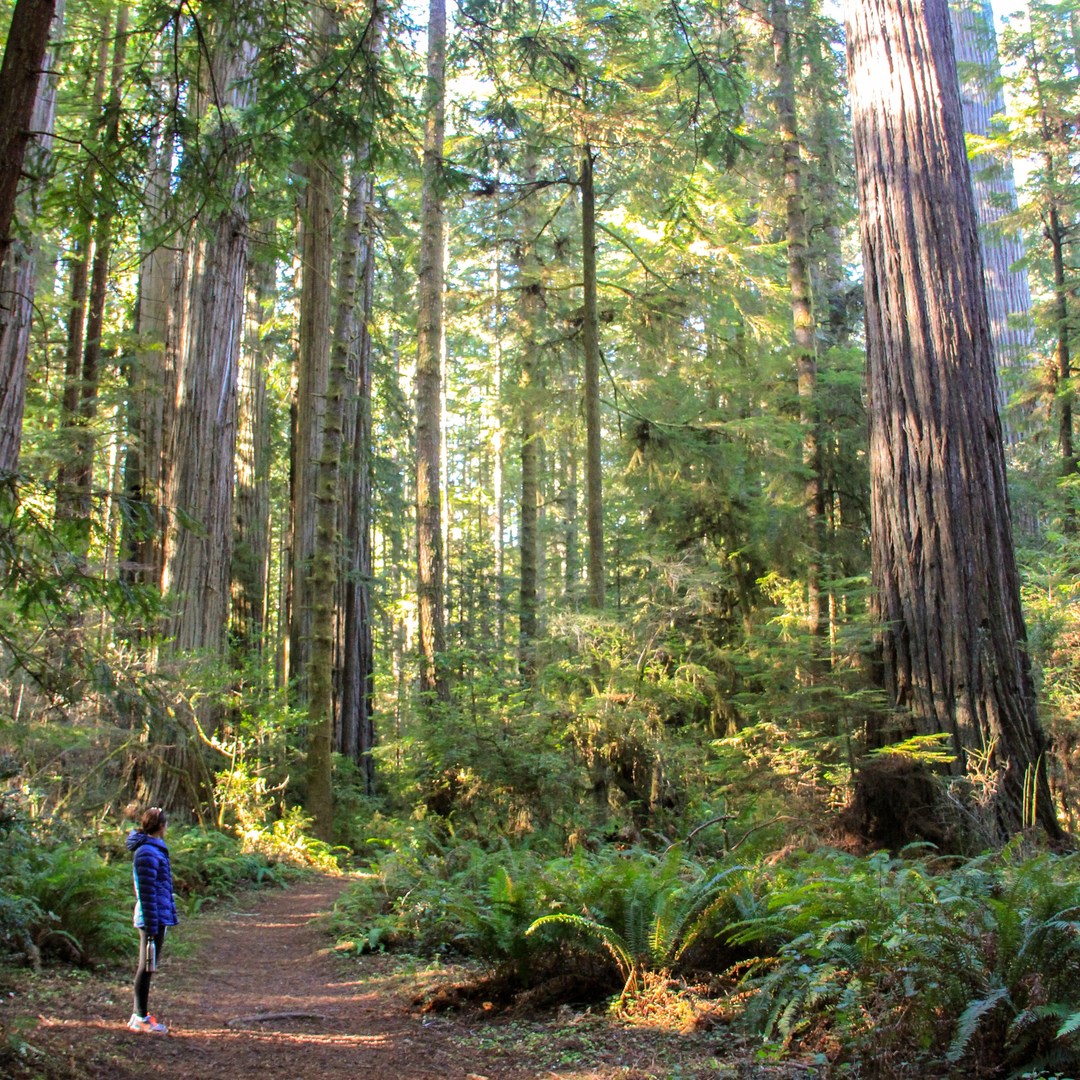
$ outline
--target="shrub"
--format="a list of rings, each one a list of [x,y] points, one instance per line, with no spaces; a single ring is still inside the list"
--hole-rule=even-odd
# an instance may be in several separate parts
[[[947,869],[931,860],[894,859],[881,853],[864,860],[834,852],[816,854],[776,871],[765,911],[731,928],[732,941],[766,947],[742,986],[753,993],[739,1022],[785,1047],[795,1042],[816,1043],[842,1061],[876,1060],[881,1075],[889,1075],[886,1060],[907,1061],[913,1074],[971,1074],[988,1067],[1050,1066],[1076,1059],[1080,1044],[1080,878],[1074,861],[1044,854],[1026,859],[1011,850]]]

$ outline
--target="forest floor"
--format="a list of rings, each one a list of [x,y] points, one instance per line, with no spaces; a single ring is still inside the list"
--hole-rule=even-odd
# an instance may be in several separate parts
[[[170,1028],[167,1037],[136,1034],[125,1027],[131,1009],[130,973],[118,970],[95,972],[0,972],[0,1075],[26,1080],[146,1080],[150,1078],[298,1080],[364,1077],[377,1080],[683,1080],[694,1078],[804,1080],[825,1075],[822,1069],[794,1062],[766,1064],[722,1030],[681,1032],[663,1024],[623,1024],[603,1012],[562,1010],[523,1017],[488,1012],[424,1013],[416,1004],[419,995],[441,980],[452,981],[462,971],[409,958],[382,955],[348,956],[336,952],[317,919],[332,906],[347,879],[323,877],[304,880],[284,890],[245,893],[233,902],[185,920],[172,934],[151,990],[151,1011]]]

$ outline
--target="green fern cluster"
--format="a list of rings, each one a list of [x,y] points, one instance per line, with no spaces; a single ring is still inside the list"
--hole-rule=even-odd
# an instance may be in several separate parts
[[[492,962],[526,962],[528,949],[522,945],[524,931],[534,917],[549,887],[543,876],[544,857],[531,849],[501,844],[491,850],[474,841],[455,842],[438,836],[431,830],[417,826],[373,860],[370,874],[359,877],[338,902],[332,921],[334,933],[365,948],[377,941],[378,947],[397,946],[433,951],[449,948]]]
[[[169,845],[175,893],[187,903],[189,910],[197,910],[205,900],[232,896],[242,887],[283,884],[287,875],[286,867],[271,863],[263,853],[247,849],[240,841],[229,835],[212,829],[192,828],[169,833]]]
[[[743,984],[754,992],[742,1017],[743,1025],[784,1046],[825,1033],[841,1047],[840,1056],[852,1061],[894,1055],[920,1073],[968,1075],[987,1067],[1052,1066],[1076,1061],[1080,1052],[1080,878],[1074,861],[1045,855],[1024,859],[1010,850],[950,869],[932,860],[892,859],[882,853],[864,860],[834,852],[814,854],[776,869],[765,911],[730,928],[732,942],[756,948],[760,955]]]
[[[616,854],[614,858],[596,859],[566,880],[584,884],[559,902],[560,909],[537,919],[528,929],[528,935],[542,934],[561,940],[572,939],[602,948],[614,961],[623,980],[623,997],[633,993],[646,973],[668,973],[679,970],[703,940],[717,938],[726,924],[756,902],[748,882],[746,866],[732,865],[716,869],[696,863],[675,849],[662,856],[639,850]]]
[[[594,955],[608,958],[629,993],[644,972],[667,972],[686,966],[693,951],[704,943],[713,944],[724,925],[757,909],[760,902],[749,885],[744,867],[715,868],[698,863],[676,849],[661,857],[642,849],[586,851],[552,857],[540,851],[503,844],[491,850],[473,842],[444,847],[432,842],[419,846],[403,845],[388,853],[339,902],[335,917],[335,932],[363,950],[373,943],[431,950],[449,946],[515,973],[519,985],[527,985],[555,954],[571,965],[575,956],[592,964]]]
[[[36,966],[48,958],[83,963],[117,960],[130,953],[133,938],[132,913],[134,902],[130,856],[123,850],[117,833],[108,847],[98,846],[99,838],[79,836],[59,824],[51,829],[21,812],[0,814],[0,952],[24,958]],[[271,865],[264,855],[242,850],[238,841],[222,833],[200,829],[178,829],[169,836],[175,891],[192,911],[208,898],[230,895],[243,885],[281,883],[285,875],[281,867]]]
[[[36,966],[53,956],[81,963],[112,959],[119,955],[131,933],[130,872],[126,875],[78,837],[50,834],[20,809],[12,798],[6,798],[0,821],[0,948],[9,955],[21,956]]]

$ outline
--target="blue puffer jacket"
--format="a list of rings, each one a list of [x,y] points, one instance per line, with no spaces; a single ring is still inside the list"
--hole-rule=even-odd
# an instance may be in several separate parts
[[[136,902],[134,912],[134,924],[154,936],[167,926],[176,926],[178,921],[173,893],[171,871],[168,849],[163,840],[154,836],[149,836],[138,830],[132,830],[126,841],[128,849],[134,852],[133,873]]]

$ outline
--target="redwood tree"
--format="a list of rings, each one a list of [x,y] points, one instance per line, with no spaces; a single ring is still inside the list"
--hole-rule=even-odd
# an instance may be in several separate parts
[[[27,20],[23,31],[14,17],[0,75],[0,135],[0,171],[4,191],[0,195],[0,477],[12,476],[17,470],[21,444],[29,342],[35,284],[36,238],[28,237],[22,243],[12,242],[11,229],[20,177],[30,173],[31,181],[23,185],[34,202],[26,208],[34,210],[41,185],[37,178],[44,173],[51,152],[56,96],[56,77],[40,79],[40,69],[52,67],[47,57],[33,61],[43,28],[46,35],[54,7],[57,28],[63,22],[64,3],[16,4],[16,14]],[[34,88],[28,122],[18,123],[16,115],[25,105],[24,96],[32,84]]]
[[[1003,836],[1025,825],[1027,807],[1051,835],[1060,834],[1046,776],[1046,743],[1037,719],[1009,515],[1001,424],[998,415],[991,335],[966,154],[947,0],[852,0],[847,31],[860,226],[866,281],[866,316],[871,424],[872,560],[887,692],[908,732],[950,734],[958,771],[981,772],[992,784],[995,823]]]
[[[0,71],[0,266],[6,259],[11,243],[11,228],[25,153],[33,134],[30,124],[55,10],[55,0],[16,0]]]
[[[445,701],[450,697],[441,655],[445,652],[444,603],[444,554],[441,521],[441,464],[442,460],[441,371],[444,301],[444,272],[443,253],[445,230],[442,185],[442,161],[445,133],[445,82],[446,16],[444,0],[430,0],[429,13],[420,251],[417,298],[418,328],[416,371],[416,461],[418,600],[421,691]]]

